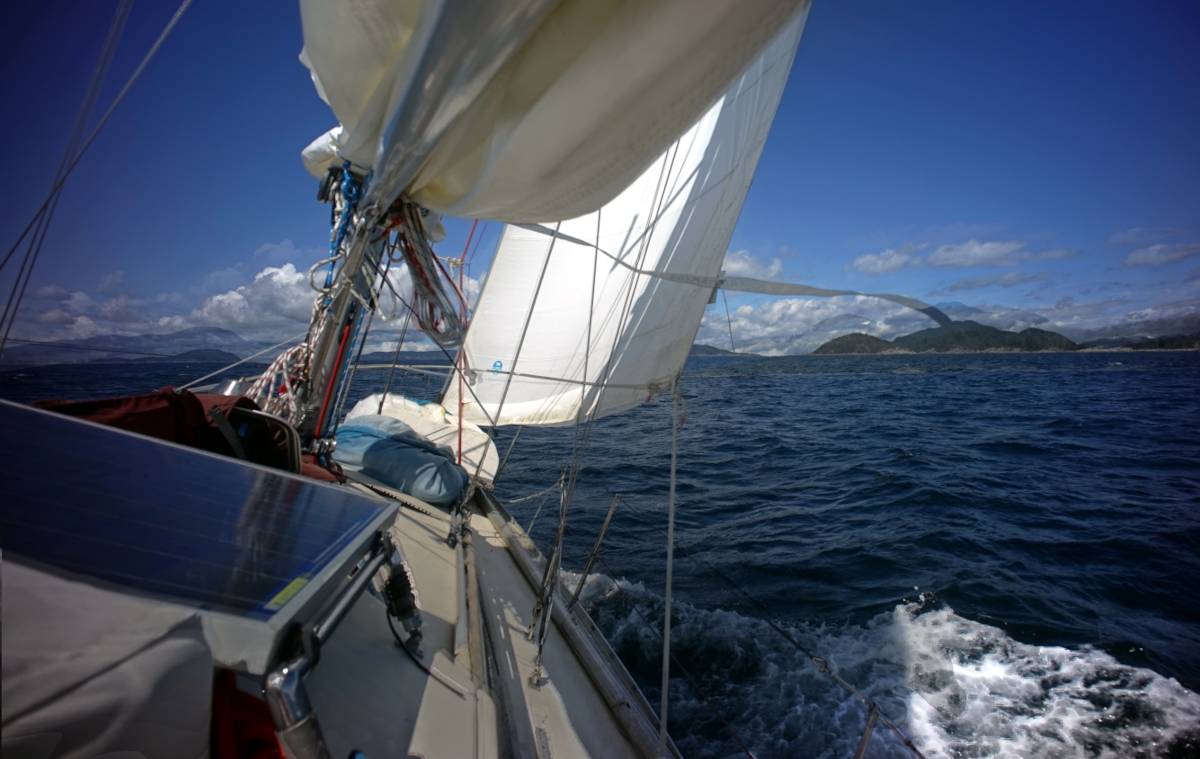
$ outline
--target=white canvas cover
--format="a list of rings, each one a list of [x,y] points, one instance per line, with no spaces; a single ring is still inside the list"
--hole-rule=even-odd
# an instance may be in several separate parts
[[[534,228],[510,225],[504,233],[463,346],[471,384],[463,399],[465,419],[480,424],[567,424],[590,413],[598,417],[632,408],[668,386],[685,361],[709,298],[788,75],[804,22],[803,14],[789,22],[706,114],[652,163],[627,189],[598,211],[568,221]],[[457,383],[451,381],[442,404],[454,410],[459,402]],[[668,280],[642,272],[666,273],[686,281]]]
[[[0,562],[3,689],[1,745],[4,757],[130,757],[199,759],[208,755],[214,661],[203,634],[200,617],[195,610],[111,591],[77,579],[22,565],[5,556]]]
[[[389,394],[380,409],[381,394],[372,394],[358,402],[346,415],[347,422],[356,417],[378,414],[397,419],[407,424],[425,440],[458,453],[460,429],[453,409],[447,409],[437,404],[419,403],[396,394]],[[496,473],[498,460],[496,448],[489,436],[475,424],[465,421],[461,428],[462,466],[464,470],[486,485],[491,483]]]
[[[361,170],[376,169],[370,194],[388,185],[398,160],[413,169],[403,181],[414,200],[428,208],[453,215],[526,222],[563,219],[594,211],[630,184],[667,145],[700,117],[782,26],[807,14],[809,0],[776,0],[746,4],[737,0],[502,0],[358,0],[354,2],[300,1],[305,40],[301,60],[309,67],[319,94],[327,101],[342,125],[316,140],[303,154],[309,170],[320,177],[331,164],[347,159]],[[381,148],[390,135],[401,158],[386,156]],[[440,76],[430,76],[427,62],[440,60]]]

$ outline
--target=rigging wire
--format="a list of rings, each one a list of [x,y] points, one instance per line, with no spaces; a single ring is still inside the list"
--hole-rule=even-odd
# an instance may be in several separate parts
[[[196,385],[208,379],[221,374],[253,359],[289,344],[303,337],[303,333],[288,338],[276,344],[261,350],[251,355],[234,362],[215,371],[192,380],[184,385],[180,386],[177,390],[184,390]]]
[[[702,693],[706,689],[697,687],[697,680],[675,655],[671,654],[672,665],[679,671],[687,682],[692,691]],[[755,759],[755,755],[741,737],[731,721],[722,721],[731,737],[745,755],[751,759]],[[628,609],[642,621],[638,628],[649,630],[662,644],[662,636],[657,627],[644,617],[636,605],[631,604]],[[597,562],[602,566],[609,577],[615,576],[606,561],[603,557],[597,557]],[[583,581],[576,590],[576,598],[581,593]],[[624,592],[618,585],[619,591]]]
[[[136,68],[97,123],[67,166],[63,174],[55,183],[29,222],[0,262],[0,270],[6,264],[13,253],[33,228],[39,219],[47,210],[53,199],[61,190],[66,180],[95,140],[122,101],[166,40],[190,5],[193,0],[184,0],[180,5]]]
[[[72,158],[81,152],[79,146],[87,120],[95,105],[103,81],[111,64],[132,8],[132,0],[122,0],[115,12],[83,100],[80,105],[71,133],[53,178],[56,188],[66,178]],[[20,305],[48,233],[50,224],[61,196],[57,190],[53,190],[33,220],[33,235],[23,257],[9,298],[0,317],[1,332],[0,337],[0,353],[2,353],[10,332],[16,320]],[[6,265],[24,237],[24,232],[0,264],[0,271]]]
[[[402,349],[410,322],[412,317],[412,312],[410,309],[406,314],[402,327],[389,373],[378,406],[377,415],[382,415],[382,410],[392,385]]]
[[[727,319],[727,325],[729,333],[730,345],[730,350],[736,353],[736,347],[733,334],[731,318],[727,298],[725,289],[721,288],[721,294],[724,305],[724,308]]]
[[[583,457],[590,441],[593,420],[604,390],[615,364],[617,350],[609,353],[602,370],[597,400],[590,411],[576,415],[571,457],[566,470],[566,479],[559,500],[559,524],[553,550],[544,570],[540,598],[534,609],[530,637],[537,636],[538,652],[535,661],[535,679],[541,679],[541,653],[549,630],[548,620],[551,595],[558,582],[566,525],[566,517],[583,464]],[[648,253],[651,223],[640,237],[640,247],[636,256],[637,262],[632,275],[626,281],[624,302],[618,322],[623,333],[631,328],[630,319],[638,274],[636,268],[642,265]],[[664,157],[650,204],[651,210],[650,218],[654,218],[666,196],[666,190],[678,150],[677,142],[668,158]],[[560,231],[561,223],[553,230],[551,248]],[[619,345],[625,334],[618,333],[614,339],[614,346]],[[599,224],[594,249],[599,252]]]
[[[354,359],[350,364],[346,375],[331,413],[331,421],[339,418],[347,398],[369,336],[376,312],[379,308],[379,297],[384,289],[381,283],[372,293],[372,303],[374,307],[368,309],[368,315]],[[393,260],[388,256],[382,275],[386,281]]]
[[[497,482],[507,463],[524,428],[523,425],[517,427],[512,439],[509,444],[504,455],[501,459],[493,476],[493,485]]]
[[[844,691],[876,714],[876,718],[892,731],[906,748],[919,759],[924,759],[924,755],[902,729],[893,721],[884,714],[876,702],[860,693],[855,687],[833,671],[827,659],[818,655],[805,646],[789,631],[773,619],[770,609],[733,579],[702,558],[693,544],[679,547],[679,554],[692,560],[711,575],[720,580],[741,597],[755,610],[757,617],[800,653],[822,674],[829,678]]]
[[[472,224],[459,261],[459,284],[458,291],[461,312],[460,317],[464,326],[463,340],[465,343],[467,319],[467,304],[463,290],[467,255],[478,226],[479,220],[475,219]],[[457,439],[457,463],[461,466],[463,461],[462,456],[463,434],[463,411],[464,407],[463,384],[463,372],[459,370],[458,377]],[[465,367],[465,346],[460,344],[458,363]],[[483,456],[479,457],[479,466],[482,466]],[[478,466],[476,473],[478,476]]]
[[[663,657],[661,679],[660,740],[665,746],[667,739],[667,730],[669,699],[669,685],[671,653],[671,615],[673,584],[673,566],[675,546],[675,530],[676,496],[679,430],[683,422],[683,414],[681,407],[683,401],[679,387],[679,376],[672,382],[672,429],[669,485],[667,505],[667,550],[662,643]]]
[[[56,341],[51,341],[17,338],[9,338],[8,342],[24,344],[48,346],[58,349],[91,352],[106,352],[140,356],[173,358],[175,354],[169,354],[118,348],[81,346],[61,343]]]

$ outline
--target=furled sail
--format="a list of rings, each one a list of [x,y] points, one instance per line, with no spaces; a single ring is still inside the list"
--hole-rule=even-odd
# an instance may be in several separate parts
[[[724,255],[782,93],[805,20],[804,12],[793,17],[696,123],[664,151],[634,182],[598,211],[555,224],[507,226],[461,350],[469,385],[459,399],[459,382],[450,382],[442,405],[453,412],[462,403],[464,419],[480,424],[560,424],[629,410],[670,385],[686,358],[723,263]]]
[[[303,154],[309,170],[321,177],[329,166],[348,161],[361,172],[374,171],[365,199],[367,207],[386,208],[402,191],[426,208],[459,216],[530,222],[569,218],[594,211],[626,188],[671,141],[705,112],[729,83],[782,27],[806,14],[810,0],[767,0],[748,4],[737,0],[358,0],[353,2],[300,0],[305,46],[301,58],[341,125],[312,143]]]

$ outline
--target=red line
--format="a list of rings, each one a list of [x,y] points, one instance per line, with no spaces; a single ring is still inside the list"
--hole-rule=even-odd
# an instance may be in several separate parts
[[[333,368],[321,407],[314,433],[314,439],[319,439],[325,418],[344,355],[350,331],[350,326],[348,322],[344,327],[337,354]]]

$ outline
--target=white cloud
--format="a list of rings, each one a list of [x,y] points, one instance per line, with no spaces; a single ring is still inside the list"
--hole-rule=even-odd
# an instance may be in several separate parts
[[[223,269],[210,272],[201,279],[198,284],[198,294],[211,294],[235,288],[245,281],[247,275],[237,267],[228,267]]]
[[[196,326],[209,326],[229,329],[247,338],[274,342],[305,330],[309,323],[317,293],[310,287],[307,268],[298,269],[294,263],[288,262],[278,266],[264,267],[247,283],[207,297],[189,313],[160,317],[154,326],[159,330],[176,330]],[[373,331],[381,335],[398,329],[408,310],[392,295],[393,290],[406,300],[411,298],[411,281],[407,267],[392,267],[388,275],[392,288],[384,288],[373,324]],[[470,303],[477,299],[480,289],[480,280],[466,276],[463,287]],[[416,340],[419,333],[415,323],[410,326],[409,339]],[[376,337],[370,344],[376,345]]]
[[[1016,259],[1016,254],[1023,249],[1023,243],[1016,241],[980,241],[972,239],[964,243],[940,246],[929,255],[926,261],[933,266],[966,267],[978,266],[1011,265]]]
[[[248,283],[207,298],[189,314],[163,317],[158,322],[159,328],[178,329],[194,326],[212,326],[230,329],[243,336],[253,338],[278,339],[306,328],[316,294],[308,284],[306,272],[298,271],[292,263],[286,263],[281,266],[264,268]]]
[[[1074,255],[1074,250],[1059,248],[1037,251],[1029,250],[1022,241],[981,241],[972,239],[963,243],[940,246],[927,257],[926,263],[933,266],[954,267],[1010,266],[1023,261],[1062,259]]]
[[[103,333],[107,330],[102,330],[91,318],[82,315],[74,318],[69,328],[69,337],[76,338],[86,338]]]
[[[985,241],[971,239],[965,242],[941,245],[924,257],[917,252],[927,247],[923,244],[903,249],[887,249],[881,252],[861,255],[852,261],[851,268],[870,275],[878,275],[923,265],[961,268],[995,266],[1010,266],[1023,261],[1059,259],[1073,255],[1074,251],[1062,248],[1035,251],[1029,250],[1022,241]]]
[[[864,296],[848,296],[825,299],[776,299],[741,305],[732,310],[728,323],[723,308],[713,307],[706,313],[696,342],[728,349],[730,327],[736,350],[771,355],[804,353],[837,336],[854,332],[863,332],[890,339],[934,326],[927,317],[896,304]],[[969,320],[1016,332],[1032,326],[1060,332],[1075,341],[1115,335],[1162,334],[1193,330],[1200,317],[1200,300],[1190,299],[1146,306],[1124,297],[1081,302],[1065,297],[1052,304],[1024,309],[1001,305],[970,306],[960,303],[937,304],[955,320]]]
[[[921,261],[920,257],[911,252],[892,249],[887,249],[879,253],[859,255],[851,264],[852,268],[864,273],[874,275],[893,272],[906,267],[919,265]]]
[[[251,256],[256,259],[279,264],[287,262],[315,260],[328,254],[315,249],[303,250],[297,247],[291,239],[285,239],[275,243],[265,243],[257,248]]]
[[[43,298],[60,299],[68,296],[68,291],[64,288],[58,285],[47,285],[37,289],[35,296]]]
[[[77,313],[84,313],[92,309],[96,302],[88,295],[81,291],[75,291],[70,294],[63,303],[63,307],[69,311]]]
[[[890,302],[864,296],[845,296],[828,299],[786,298],[767,300],[755,305],[741,305],[732,312],[727,323],[724,309],[712,309],[705,316],[696,342],[729,348],[729,331],[732,329],[735,349],[768,355],[777,355],[808,352],[833,337],[852,332],[867,332],[885,337],[892,337],[933,326],[933,322],[919,313]]]
[[[69,314],[64,310],[60,308],[53,308],[43,312],[37,316],[37,320],[43,324],[60,325],[64,325],[73,323],[76,317]]]
[[[1136,227],[1116,233],[1109,238],[1109,243],[1116,245],[1141,246],[1159,242],[1173,235],[1177,230],[1163,227]]]
[[[1048,280],[1049,276],[1046,272],[1035,273],[1013,272],[1008,272],[1003,274],[964,278],[953,282],[942,288],[942,292],[955,292],[993,287],[1010,288],[1015,286]]]
[[[145,321],[145,317],[137,309],[142,303],[126,295],[118,295],[100,304],[97,310],[97,315],[104,320],[110,322],[139,323]]]
[[[102,277],[96,287],[96,292],[101,293],[113,293],[119,290],[123,286],[126,274],[121,270],[117,270],[108,273]]]
[[[723,265],[725,273],[731,276],[738,276],[762,279],[774,279],[782,273],[783,265],[780,258],[774,258],[768,263],[762,262],[747,250],[743,249],[727,253]]]
[[[1125,265],[1130,267],[1145,266],[1158,266],[1186,259],[1200,253],[1200,244],[1166,244],[1160,243],[1136,249],[1129,253],[1125,260]]]

